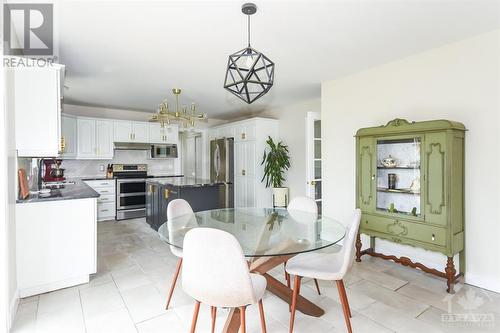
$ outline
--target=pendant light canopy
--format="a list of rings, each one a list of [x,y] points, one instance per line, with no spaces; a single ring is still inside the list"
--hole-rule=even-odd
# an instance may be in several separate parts
[[[224,85],[224,88],[249,104],[250,104],[267,93],[273,85],[274,77],[274,71],[275,65],[267,56],[251,47],[250,42],[250,16],[256,13],[257,9],[256,5],[252,3],[247,3],[242,6],[242,12],[248,17],[248,46],[245,48],[229,56]]]

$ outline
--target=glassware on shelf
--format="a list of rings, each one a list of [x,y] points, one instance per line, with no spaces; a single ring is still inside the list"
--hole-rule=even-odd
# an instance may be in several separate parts
[[[421,207],[420,182],[420,151],[421,137],[414,137],[412,138],[390,139],[391,140],[381,139],[377,141],[377,202],[376,206],[378,211],[392,213],[403,214],[413,216],[420,216]]]

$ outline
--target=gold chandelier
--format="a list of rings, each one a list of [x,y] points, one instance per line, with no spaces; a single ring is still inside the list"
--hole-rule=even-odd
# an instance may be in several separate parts
[[[150,120],[152,122],[160,122],[161,127],[165,127],[165,124],[169,125],[173,121],[182,122],[184,127],[190,126],[194,128],[196,120],[203,120],[207,119],[206,114],[196,113],[196,104],[192,102],[190,111],[189,113],[186,106],[182,106],[182,108],[179,108],[179,96],[181,93],[181,89],[175,87],[172,91],[176,98],[176,111],[169,111],[168,103],[166,97],[159,106],[157,113],[152,116]]]

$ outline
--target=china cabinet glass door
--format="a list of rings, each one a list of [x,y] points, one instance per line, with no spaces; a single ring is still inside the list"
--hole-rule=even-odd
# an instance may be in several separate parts
[[[392,139],[377,139],[377,194],[376,207],[378,211],[403,214],[417,217],[421,217],[421,189],[420,184],[421,168],[421,137],[413,137],[412,138]]]

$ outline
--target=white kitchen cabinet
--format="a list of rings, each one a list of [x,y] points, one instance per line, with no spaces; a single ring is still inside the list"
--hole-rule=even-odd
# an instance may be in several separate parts
[[[89,275],[97,272],[96,226],[96,198],[83,199],[22,203],[16,204],[16,246],[17,286],[20,297],[26,297],[89,282]]]
[[[85,181],[85,183],[91,187],[101,195],[97,200],[97,221],[113,220],[115,219],[116,211],[116,183],[114,179],[106,179],[104,180],[97,180]]]
[[[144,143],[148,143],[149,141],[149,123],[145,122],[133,122],[132,125],[132,142]]]
[[[77,118],[77,158],[82,159],[112,159],[114,150],[113,139],[113,122],[108,120],[98,120],[91,118]]]
[[[114,121],[114,142],[126,142],[149,143],[149,123],[145,122],[121,121]]]
[[[132,140],[132,122],[128,121],[114,121],[114,142],[131,142]]]
[[[54,65],[41,68],[31,67],[8,69],[13,72],[14,80],[14,90],[8,94],[12,94],[13,100],[12,107],[14,108],[15,120],[16,148],[19,156],[54,157],[59,155],[61,147],[61,93],[62,79],[64,71],[64,66],[56,64],[52,64]]]
[[[77,154],[77,121],[76,117],[69,115],[64,115],[64,113],[61,117],[61,143],[62,141],[61,150],[62,152],[60,156],[61,158],[70,159],[76,158]]]
[[[112,159],[114,155],[113,129],[113,122],[108,120],[96,120],[96,148],[97,148],[96,152],[97,158]]]
[[[96,155],[96,137],[95,133],[96,131],[95,127],[96,123],[94,119],[78,118],[77,121],[77,157],[81,159],[90,158],[94,158]]]
[[[228,138],[233,137],[235,141],[234,146],[234,183],[235,207],[272,207],[272,202],[271,189],[265,187],[265,183],[262,182],[263,168],[261,164],[263,153],[267,146],[266,142],[269,136],[276,140],[278,139],[278,121],[264,118],[254,118],[222,125],[209,130],[210,139],[220,138],[224,137]]]
[[[159,123],[150,123],[149,134],[150,134],[149,141],[150,143],[161,144],[167,144],[165,143],[173,144],[178,143],[178,126],[174,124],[172,125],[166,125],[163,129]]]
[[[234,127],[235,133],[235,141],[242,141],[255,140],[256,136],[256,122],[243,122],[238,124]]]

